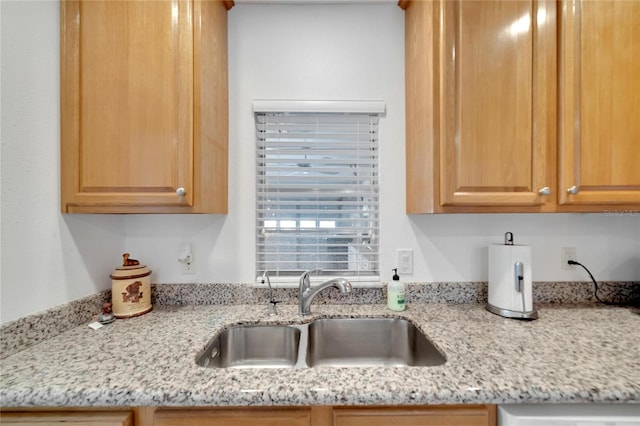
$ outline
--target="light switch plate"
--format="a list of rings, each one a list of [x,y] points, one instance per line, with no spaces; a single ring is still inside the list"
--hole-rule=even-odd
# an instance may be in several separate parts
[[[409,274],[413,274],[413,249],[397,249],[397,258],[398,274],[405,275]]]

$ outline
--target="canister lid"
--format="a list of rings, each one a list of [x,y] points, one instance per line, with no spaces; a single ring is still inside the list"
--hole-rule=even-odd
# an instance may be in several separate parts
[[[122,266],[116,267],[114,271],[110,276],[110,278],[118,280],[122,280],[129,279],[138,278],[150,275],[151,271],[144,264],[140,264],[139,260],[131,259],[129,253],[123,253],[123,262]]]

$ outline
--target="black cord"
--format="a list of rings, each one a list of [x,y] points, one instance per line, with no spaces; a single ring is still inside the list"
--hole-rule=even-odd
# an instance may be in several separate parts
[[[572,260],[568,260],[568,264],[571,265],[578,265],[582,267],[589,275],[594,284],[595,288],[594,295],[598,302],[602,303],[603,304],[611,304],[601,300],[598,295],[598,286],[597,282],[589,270],[582,264],[576,261]]]

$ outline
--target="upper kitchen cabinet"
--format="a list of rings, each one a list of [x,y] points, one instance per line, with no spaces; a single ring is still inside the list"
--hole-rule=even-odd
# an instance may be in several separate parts
[[[560,205],[588,205],[613,204],[620,208],[640,209],[640,1],[568,1],[561,4],[560,47],[560,76],[559,165]]]
[[[640,79],[640,2],[617,2],[493,1],[452,1],[414,1],[400,2],[406,11],[406,61],[407,213],[470,212],[551,212],[598,211],[640,208]]]
[[[154,1],[61,1],[61,211],[70,213],[227,213],[228,102],[227,51],[227,11],[234,2],[188,0]]]
[[[552,199],[555,177],[555,154],[551,144],[555,129],[555,7],[552,2],[536,1],[459,1],[417,2],[406,3],[407,201],[407,213],[483,211],[543,211]]]

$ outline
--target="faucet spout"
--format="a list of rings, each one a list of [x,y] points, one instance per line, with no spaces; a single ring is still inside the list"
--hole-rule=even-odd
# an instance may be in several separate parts
[[[327,281],[315,287],[311,287],[309,275],[314,272],[319,272],[319,270],[311,270],[303,273],[300,278],[299,287],[299,314],[305,316],[311,314],[310,307],[311,303],[318,293],[327,288],[331,287],[338,288],[342,294],[352,293],[352,286],[350,282],[343,278],[335,278]]]
[[[274,316],[277,315],[277,311],[276,307],[277,303],[280,303],[280,301],[275,300],[273,296],[273,290],[271,285],[270,278],[269,274],[267,270],[265,270],[262,277],[262,284],[264,284],[266,279],[269,289],[269,311],[268,311],[270,316]]]

